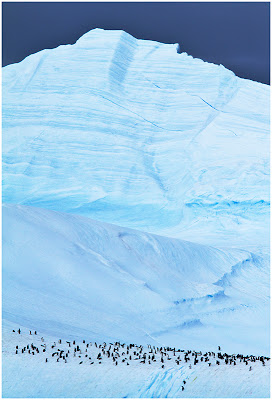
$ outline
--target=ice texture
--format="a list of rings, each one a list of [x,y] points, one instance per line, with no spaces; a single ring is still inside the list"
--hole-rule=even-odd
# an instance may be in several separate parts
[[[213,245],[252,246],[259,247],[268,246],[269,218],[269,86],[240,78],[226,68],[196,59],[184,53],[177,54],[177,44],[166,44],[145,40],[138,40],[123,31],[109,31],[95,29],[83,35],[74,45],[67,45],[33,54],[21,62],[3,68],[3,201],[82,215],[103,221],[155,233]]]

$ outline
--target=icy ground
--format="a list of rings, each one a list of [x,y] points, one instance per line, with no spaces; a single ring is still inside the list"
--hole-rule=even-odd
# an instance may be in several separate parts
[[[226,397],[234,398],[269,397],[269,376],[270,362],[265,360],[264,366],[260,361],[246,363],[237,361],[236,365],[227,365],[220,360],[220,365],[216,364],[217,356],[209,356],[210,366],[200,360],[201,355],[198,355],[199,362],[194,366],[194,352],[188,354],[189,360],[184,362],[184,353],[166,349],[163,356],[163,364],[159,350],[155,355],[155,347],[133,347],[104,343],[100,344],[75,341],[75,346],[70,340],[70,345],[62,338],[59,344],[59,338],[38,335],[30,334],[28,329],[21,328],[20,336],[17,332],[18,325],[5,323],[3,335],[4,358],[3,367],[3,397],[101,397],[105,398],[114,397],[158,398],[175,397]],[[146,352],[146,359],[153,356],[156,361],[141,363],[138,354],[142,357]],[[107,354],[108,349],[116,358],[118,365]],[[60,354],[60,350],[64,350],[60,359],[56,353]],[[18,370],[20,370],[20,384],[18,380]],[[96,358],[100,352],[101,362]],[[173,360],[180,360],[179,365]],[[18,345],[18,354],[15,353]],[[78,345],[79,350],[74,352]],[[105,354],[102,349],[104,344]],[[125,362],[121,361],[127,358]]]

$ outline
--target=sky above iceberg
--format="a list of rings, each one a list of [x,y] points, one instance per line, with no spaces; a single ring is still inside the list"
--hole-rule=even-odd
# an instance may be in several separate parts
[[[121,29],[140,39],[148,39],[166,43],[179,43],[182,51],[206,61],[221,64],[230,69],[238,76],[269,84],[269,2],[233,3],[134,3],[78,3],[54,3],[37,3],[33,2],[25,3],[12,3],[4,2],[3,7],[3,65],[19,62],[27,56],[46,48],[54,48],[61,44],[74,44],[78,38],[88,31],[97,27],[105,29]]]

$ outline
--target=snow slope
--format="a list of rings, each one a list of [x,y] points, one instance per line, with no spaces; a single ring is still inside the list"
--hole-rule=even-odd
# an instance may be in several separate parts
[[[60,213],[33,207],[8,205],[3,208],[3,319],[49,334],[103,341],[116,340],[146,344],[156,344],[206,350],[216,349],[221,344],[228,353],[262,354],[269,355],[269,296],[268,263],[262,258],[247,251],[237,250],[223,250],[119,227],[73,215]]]
[[[3,202],[34,206],[88,216],[95,219],[155,233],[213,245],[252,246],[268,246],[269,215],[269,86],[239,78],[226,68],[195,59],[185,53],[177,54],[177,45],[137,39],[122,31],[107,31],[95,29],[82,36],[74,45],[61,46],[52,50],[44,50],[28,57],[20,63],[3,68]]]

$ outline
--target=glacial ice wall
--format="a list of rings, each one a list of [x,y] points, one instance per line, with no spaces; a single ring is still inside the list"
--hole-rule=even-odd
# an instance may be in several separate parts
[[[52,50],[44,50],[28,57],[20,63],[3,68],[3,201],[87,216],[95,219],[155,233],[219,246],[262,247],[269,243],[269,86],[239,78],[226,68],[195,59],[185,53],[177,54],[177,46],[145,40],[138,40],[123,31],[107,31],[95,29],[82,36],[74,45],[61,46]]]

